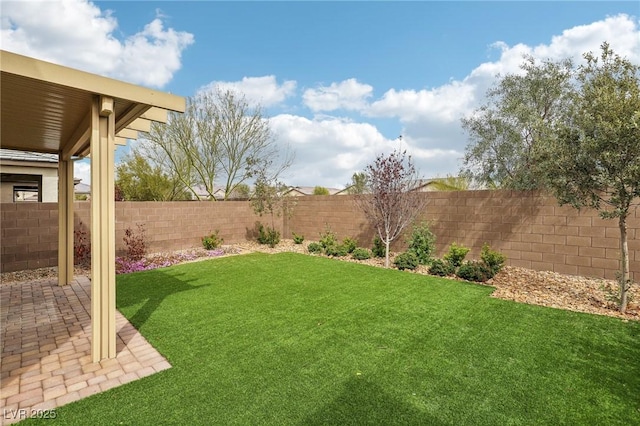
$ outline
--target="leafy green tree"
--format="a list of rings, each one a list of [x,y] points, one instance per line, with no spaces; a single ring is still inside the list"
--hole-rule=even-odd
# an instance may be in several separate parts
[[[391,242],[400,236],[405,228],[414,221],[417,215],[421,213],[425,205],[425,198],[419,193],[412,191],[418,181],[418,173],[410,157],[404,152],[395,151],[388,155],[379,155],[372,164],[368,165],[365,170],[371,194],[362,194],[356,197],[356,203],[376,230],[378,236],[385,246],[385,267],[389,267],[389,249]]]
[[[143,155],[134,150],[116,167],[116,186],[119,190],[120,195],[124,200],[131,201],[166,201],[190,199],[189,194],[179,180],[171,177],[163,172],[160,167],[152,166]]]
[[[622,312],[626,310],[630,285],[627,222],[632,206],[637,205],[640,197],[640,67],[614,53],[605,42],[601,47],[600,58],[591,53],[584,54],[587,63],[579,68],[576,76],[577,86],[571,98],[572,102],[539,155],[545,171],[546,183],[561,204],[568,204],[577,208],[590,207],[596,209],[604,219],[617,219],[620,232],[620,286],[619,307]]]
[[[567,107],[568,97],[571,87],[571,75],[572,65],[569,60],[558,62],[546,61],[539,64],[531,57],[526,57],[521,67],[523,72],[519,74],[509,74],[499,79],[498,83],[487,91],[488,102],[471,115],[462,119],[462,125],[471,139],[466,149],[462,174],[481,185],[491,188],[503,188],[523,190],[539,188],[543,183],[539,175],[535,158],[535,148],[548,134],[552,125]]]
[[[437,178],[432,180],[431,185],[434,188],[439,191],[463,191],[471,189],[471,182],[469,177],[465,176],[454,176],[448,175],[443,178]]]
[[[352,175],[351,182],[347,183],[346,187],[348,188],[347,192],[350,194],[363,194],[367,192],[367,174],[364,172],[357,172]]]
[[[313,191],[313,195],[330,195],[329,191],[327,188],[320,186],[316,186]]]

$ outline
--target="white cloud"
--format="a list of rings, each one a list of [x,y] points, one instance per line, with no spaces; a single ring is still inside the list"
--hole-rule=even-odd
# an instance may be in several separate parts
[[[475,98],[474,87],[466,83],[455,82],[430,90],[405,90],[397,91],[393,89],[386,92],[380,100],[373,102],[366,112],[368,115],[384,117],[398,117],[403,121],[415,121],[427,117],[434,118],[447,122],[457,121],[462,113],[468,111]]]
[[[91,183],[91,164],[90,159],[84,159],[82,160],[74,161],[74,178],[79,178],[83,184],[90,185]]]
[[[288,145],[297,153],[294,164],[286,177],[287,183],[296,185],[309,186],[319,185],[338,188],[343,187],[350,180],[353,173],[361,171],[381,153],[389,153],[395,149],[406,150],[413,157],[417,167],[427,177],[446,174],[448,169],[454,166],[461,154],[455,150],[445,149],[433,149],[417,146],[419,141],[406,137],[401,140],[385,138],[375,126],[369,123],[357,122],[334,117],[317,117],[313,119],[289,114],[282,114],[271,118],[270,125],[279,143]]]
[[[163,28],[162,19],[157,18],[145,26],[143,30],[120,41],[116,36],[118,24],[111,11],[103,11],[96,5],[86,0],[60,0],[62,1],[28,2],[12,1],[3,3],[0,36],[2,49],[99,74],[114,77],[138,84],[161,87],[170,81],[174,73],[180,69],[182,51],[194,41],[193,34]]]
[[[314,89],[307,89],[303,95],[304,104],[313,111],[333,111],[338,109],[357,110],[365,108],[367,101],[372,95],[373,91],[373,87],[367,84],[360,83],[354,78],[337,83],[335,82],[328,86],[320,86]]]
[[[297,83],[291,80],[284,81],[280,86],[273,75],[259,77],[245,77],[240,81],[231,82],[217,81],[213,81],[199,90],[198,92],[215,90],[217,88],[224,90],[230,90],[244,94],[248,102],[254,104],[259,104],[264,107],[274,106],[281,103],[287,98],[295,94]]]

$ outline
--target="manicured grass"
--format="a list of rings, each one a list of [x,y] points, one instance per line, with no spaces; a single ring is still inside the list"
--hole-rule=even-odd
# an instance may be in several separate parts
[[[276,255],[254,254],[211,260],[118,277],[117,306],[174,367],[169,370],[57,409],[57,424],[236,424],[240,425],[409,424],[487,425],[576,424],[640,424],[640,323],[514,303],[490,298],[492,288],[392,270],[387,270],[328,259],[287,253]]]

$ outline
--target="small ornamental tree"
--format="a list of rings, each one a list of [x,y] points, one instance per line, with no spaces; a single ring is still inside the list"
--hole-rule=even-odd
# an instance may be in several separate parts
[[[627,238],[627,219],[633,206],[638,204],[640,197],[640,67],[616,54],[604,42],[600,58],[590,53],[585,54],[586,64],[577,70],[577,85],[570,108],[566,110],[564,118],[558,125],[545,150],[541,150],[540,155],[544,165],[547,184],[561,204],[568,204],[577,208],[588,207],[595,208],[603,219],[617,219],[620,232],[620,286],[619,307],[621,312],[625,312],[628,300],[627,294],[631,284],[629,269],[629,254]]]
[[[418,175],[410,156],[406,156],[406,152],[395,151],[388,155],[380,154],[374,162],[366,167],[365,172],[368,189],[370,194],[356,196],[355,201],[375,229],[378,236],[385,245],[385,267],[389,267],[389,249],[391,242],[400,236],[405,228],[412,223],[418,214],[422,211],[426,201],[419,193],[411,191],[418,185]]]

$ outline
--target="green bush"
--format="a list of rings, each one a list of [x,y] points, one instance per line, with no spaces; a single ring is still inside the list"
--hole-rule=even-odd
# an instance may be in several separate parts
[[[208,235],[201,238],[204,249],[209,250],[213,250],[220,246],[223,242],[224,240],[218,235],[219,231],[215,230],[216,231]]]
[[[348,237],[343,240],[342,245],[346,248],[348,253],[352,253],[357,247],[357,241],[351,238]]]
[[[294,243],[297,244],[302,244],[304,240],[304,236],[296,234],[295,232],[292,232],[293,238]]]
[[[453,267],[447,262],[441,259],[432,259],[431,263],[429,267],[429,273],[433,275],[440,276],[446,276],[451,275],[454,271]]]
[[[343,257],[348,255],[349,254],[347,248],[343,245],[333,245],[325,248],[325,253],[327,256],[338,257]]]
[[[311,253],[321,253],[323,252],[323,248],[321,244],[317,242],[312,242],[307,246],[307,250]]]
[[[320,233],[320,238],[319,243],[326,251],[327,247],[338,245],[337,235],[332,231],[329,225],[326,225],[324,231]]]
[[[372,252],[373,256],[380,258],[384,258],[386,253],[386,249],[385,245],[379,236],[375,235],[373,242]]]
[[[408,241],[408,247],[407,251],[415,254],[420,264],[425,265],[429,264],[435,251],[435,243],[436,239],[434,234],[430,230],[427,223],[422,223],[419,225],[413,227],[412,233],[410,238]]]
[[[468,281],[481,282],[485,282],[490,279],[493,275],[490,269],[484,262],[476,261],[468,261],[461,265],[458,269],[456,273],[457,276]]]
[[[461,245],[455,244],[457,243],[452,243],[450,247],[448,252],[444,256],[444,260],[448,262],[452,267],[456,269],[461,266],[464,260],[470,249]]]
[[[506,260],[506,256],[499,252],[490,249],[489,244],[485,243],[482,248],[480,257],[483,263],[488,267],[491,272],[491,277],[495,276],[502,268]]]
[[[371,251],[365,248],[358,247],[353,250],[351,254],[353,259],[360,260],[366,260],[371,258]]]
[[[395,265],[399,270],[403,270],[407,269],[411,270],[415,270],[419,264],[418,258],[414,253],[410,252],[405,252],[396,256],[394,260]]]
[[[264,227],[261,223],[258,226],[258,237],[257,239],[260,244],[266,244],[273,248],[279,243],[280,239],[280,232],[270,227]]]

